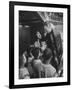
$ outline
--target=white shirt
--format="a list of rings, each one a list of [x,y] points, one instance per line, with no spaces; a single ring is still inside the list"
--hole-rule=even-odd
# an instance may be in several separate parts
[[[48,65],[44,64],[43,66],[45,70],[45,76],[46,78],[49,77],[53,77],[56,73],[56,69],[50,64],[46,64]]]
[[[44,75],[45,78],[50,77],[54,77],[56,73],[56,69],[50,64],[44,64],[40,61],[42,60],[37,59],[39,60],[34,60],[33,65],[34,63],[34,69],[35,67],[37,71],[38,69],[39,74],[39,77],[42,77],[41,73],[43,72],[45,76]]]

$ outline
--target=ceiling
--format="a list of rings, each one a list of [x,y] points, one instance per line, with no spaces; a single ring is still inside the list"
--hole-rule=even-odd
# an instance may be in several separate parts
[[[43,22],[41,18],[38,14],[37,12],[31,11],[19,11],[19,23],[22,24],[29,24],[38,23],[42,23]]]

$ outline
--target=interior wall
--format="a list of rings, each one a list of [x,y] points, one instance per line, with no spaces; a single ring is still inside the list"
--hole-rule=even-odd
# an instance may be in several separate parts
[[[27,27],[21,26],[23,27],[19,27],[19,54],[22,54],[27,48],[30,44],[31,39],[30,28],[31,27]]]

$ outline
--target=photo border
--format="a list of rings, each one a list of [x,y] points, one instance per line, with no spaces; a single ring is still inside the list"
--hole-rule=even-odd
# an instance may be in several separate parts
[[[9,4],[9,86],[10,90],[12,88],[22,88],[37,87],[52,86],[57,86],[66,85],[70,85],[70,5],[60,4],[51,4],[41,3],[37,3],[23,2],[10,1]],[[62,8],[66,8],[67,10],[67,22],[68,20],[67,25],[68,25],[67,28],[67,52],[68,50],[67,56],[68,54],[67,59],[67,63],[68,61],[67,68],[67,82],[63,82],[51,83],[46,83],[36,84],[32,84],[18,85],[14,85],[14,6],[17,6],[15,5],[24,6],[34,6],[39,7],[37,6],[42,7],[49,7]]]

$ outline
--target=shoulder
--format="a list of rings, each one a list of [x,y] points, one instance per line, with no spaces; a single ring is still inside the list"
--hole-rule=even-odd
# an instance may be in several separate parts
[[[46,65],[44,65],[44,67],[53,73],[56,72],[56,69],[50,64]]]
[[[28,69],[24,67],[25,68],[20,68],[19,71],[19,78],[22,79],[27,75],[28,77],[29,74]]]
[[[28,69],[24,67],[25,68],[22,68],[19,70],[20,74],[29,74]]]

